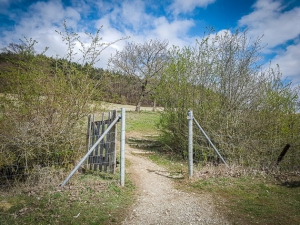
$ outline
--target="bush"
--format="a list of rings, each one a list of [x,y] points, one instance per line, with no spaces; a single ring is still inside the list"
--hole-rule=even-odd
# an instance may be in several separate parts
[[[194,116],[206,132],[228,163],[249,166],[261,169],[269,169],[275,166],[278,157],[284,146],[288,143],[292,146],[281,164],[281,169],[288,170],[299,169],[300,161],[299,153],[296,149],[299,144],[300,117],[297,111],[298,91],[288,83],[282,81],[279,67],[261,72],[258,64],[260,47],[258,40],[252,44],[247,40],[246,33],[238,33],[233,34],[227,33],[210,37],[209,35],[193,48],[184,48],[180,49],[176,47],[170,50],[170,64],[164,72],[161,83],[157,90],[163,109],[160,125],[164,133],[163,140],[171,149],[184,157],[187,155],[187,114],[188,110],[193,110]],[[199,130],[194,128],[194,143],[195,157],[201,160],[215,160],[216,156],[208,142]]]

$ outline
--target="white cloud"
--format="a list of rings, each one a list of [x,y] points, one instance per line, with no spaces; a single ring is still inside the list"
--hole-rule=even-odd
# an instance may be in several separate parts
[[[195,23],[191,20],[180,20],[168,21],[166,17],[155,17],[145,12],[145,7],[144,3],[138,0],[133,3],[126,1],[119,6],[115,6],[111,12],[105,15],[97,21],[96,26],[99,27],[103,24],[102,35],[105,41],[113,41],[120,38],[130,36],[131,38],[125,41],[120,41],[103,52],[104,53],[100,56],[105,59],[100,64],[104,67],[103,63],[107,61],[105,58],[114,54],[116,50],[122,50],[126,42],[126,41],[140,43],[150,39],[159,39],[163,40],[167,39],[171,45],[175,45],[182,46],[187,45],[195,41],[195,38],[189,38],[186,34]]]
[[[57,35],[54,30],[62,30],[62,23],[64,19],[68,19],[67,20],[68,27],[76,28],[77,24],[80,19],[80,14],[74,9],[69,7],[65,8],[62,5],[61,1],[57,0],[56,1],[42,2],[38,2],[31,5],[27,10],[27,11],[17,16],[20,18],[13,30],[3,32],[3,35],[1,43],[2,47],[9,44],[11,42],[18,42],[19,39],[23,37],[32,38],[39,41],[38,48],[43,49],[46,47],[50,47],[50,49],[54,49],[58,50],[61,48],[57,48]]]
[[[239,21],[239,25],[242,27],[246,27],[249,29],[248,34],[255,38],[265,35],[262,40],[263,44],[267,44],[266,50],[270,50],[272,48],[285,43],[285,42],[293,39],[300,35],[300,26],[298,25],[300,20],[300,7],[296,7],[289,11],[281,11],[285,8],[279,1],[269,0],[258,0],[254,6],[254,11],[248,15],[242,17]]]
[[[103,1],[97,1],[91,0],[91,2],[94,2],[96,4],[97,8],[97,10],[101,13],[108,13],[110,11],[114,8],[115,4],[113,4],[110,0],[109,2]]]
[[[116,40],[132,35],[132,32],[131,32],[127,30],[120,31],[118,28],[113,26],[111,22],[111,16],[112,15],[108,14],[107,15],[103,17],[97,21],[95,26],[99,29],[102,25],[101,32],[101,36],[103,37],[103,41],[107,43],[109,42],[113,42]],[[118,48],[117,48],[117,50],[122,50]]]
[[[191,20],[177,20],[170,22],[164,17],[158,17],[160,18],[156,18],[153,22],[153,31],[152,29],[149,35],[152,38],[156,38],[164,40],[165,39],[169,40],[170,44],[175,45],[182,46],[191,43],[186,43],[190,41],[186,34],[193,25],[194,27],[194,22]],[[195,38],[192,39],[195,40]]]
[[[64,5],[62,0],[55,0],[51,1],[38,1],[30,5],[26,10],[15,16],[11,14],[11,18],[15,20],[16,24],[13,30],[3,32],[0,44],[0,48],[6,46],[12,42],[18,43],[19,38],[26,37],[36,39],[39,43],[35,46],[38,53],[42,51],[47,47],[50,47],[46,54],[53,57],[59,56],[63,58],[66,54],[66,45],[62,41],[61,36],[54,30],[63,31],[62,21],[66,19],[68,27],[72,29],[79,34],[84,44],[87,45],[88,41],[83,32],[89,28],[99,29],[103,25],[100,34],[103,42],[108,43],[130,36],[132,37],[125,41],[120,41],[107,48],[100,56],[100,61],[96,66],[102,67],[106,68],[107,62],[111,55],[115,54],[116,50],[122,50],[127,41],[132,42],[140,43],[150,39],[168,39],[170,45],[184,46],[195,42],[195,37],[188,37],[187,33],[194,24],[194,20],[176,20],[178,19],[168,20],[165,16],[156,17],[151,14],[146,13],[146,6],[144,1],[138,0],[131,1],[127,0],[122,2],[117,1],[109,1],[75,0],[71,0],[72,5],[68,7]],[[204,6],[204,2],[193,3],[190,0],[189,7]],[[90,13],[94,13],[91,19]],[[89,20],[84,19],[89,16]]]
[[[5,6],[9,5],[10,1],[11,0],[0,0],[0,4],[1,6]]]
[[[40,36],[42,34],[46,35],[51,34],[57,29],[62,26],[62,21],[67,18],[68,26],[76,29],[77,23],[80,19],[80,14],[75,10],[71,8],[63,8],[61,1],[50,1],[48,2],[38,2],[32,5],[28,9],[28,11],[18,16],[20,17],[20,21],[18,21],[13,30],[4,32],[6,43],[15,41],[23,37],[28,37],[34,38]],[[43,41],[43,38],[38,40]]]
[[[283,5],[283,1],[275,0],[258,0],[253,6],[254,11],[251,13],[243,17],[239,21],[239,25],[248,29],[248,35],[254,39],[263,35],[262,42],[262,46],[267,46],[263,49],[263,53],[268,53],[275,54],[275,57],[271,61],[271,66],[279,65],[284,78],[291,79],[295,84],[300,82],[300,72],[299,68],[300,62],[300,44],[296,42],[300,36],[300,26],[298,25],[300,20],[300,7],[295,7],[291,10],[287,10],[285,5]],[[270,64],[266,64],[263,68],[267,68]]]
[[[300,43],[297,44],[288,46],[286,50],[283,54],[278,55],[272,60],[272,64],[279,64],[281,72],[282,72],[284,77],[288,79],[290,79],[295,83],[300,84],[300,71],[299,67],[300,63]]]
[[[110,21],[110,16],[108,13],[107,15],[103,17],[96,22],[96,28],[99,28],[98,29],[102,26],[100,34],[103,39],[104,44],[105,43],[110,43],[116,41],[116,40],[124,38],[130,35],[131,35],[131,33],[127,31],[123,32],[120,31],[111,25]],[[107,63],[109,58],[116,53],[117,50],[120,51],[122,50],[125,44],[125,41],[119,41],[114,44],[101,53],[100,60],[96,65],[96,66],[100,67],[105,68],[107,67]]]
[[[120,4],[115,4],[108,13],[107,11],[106,13],[102,18],[105,17],[107,21],[110,25],[123,32],[125,32],[129,30],[135,33],[139,33],[144,31],[148,29],[150,25],[154,18],[150,15],[145,12],[145,7],[146,7],[144,2],[140,0],[137,0],[133,1],[125,1]],[[103,3],[101,4],[98,3],[98,7],[100,7],[104,4],[104,8],[106,8],[106,11],[110,6],[108,5]]]
[[[148,22],[149,17],[145,12],[145,6],[143,2],[141,1],[136,1],[132,2],[126,1],[122,3],[122,17],[126,23],[130,25],[136,31],[138,31],[142,25],[143,26],[145,23],[143,22]],[[134,8],[133,6],[134,4]]]
[[[169,8],[172,14],[177,15],[181,13],[188,13],[193,11],[196,7],[200,7],[204,8],[208,5],[216,1],[214,0],[175,0],[171,6]]]

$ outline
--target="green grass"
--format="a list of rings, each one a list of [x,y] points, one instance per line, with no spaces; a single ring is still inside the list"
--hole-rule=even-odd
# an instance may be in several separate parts
[[[158,126],[157,125],[159,121],[160,115],[158,112],[142,111],[139,113],[133,111],[129,111],[127,112],[126,113],[126,132],[130,133],[133,132],[139,133],[143,135],[150,134],[158,134],[159,132],[156,126]]]
[[[155,154],[147,156],[154,162],[171,172],[180,171],[184,174],[185,180],[177,180],[178,188],[188,191],[203,193],[208,193],[213,195],[217,209],[233,224],[283,224],[299,224],[300,218],[300,177],[298,176],[298,181],[292,182],[289,186],[282,183],[278,183],[274,178],[270,177],[267,178],[259,176],[254,177],[250,175],[237,177],[223,176],[213,176],[203,179],[193,179],[192,181],[188,179],[188,170],[187,161],[183,161],[180,157],[167,152],[156,152]],[[138,131],[142,133],[148,131],[154,131],[156,123],[159,121],[159,115],[152,112],[137,114],[133,112],[129,116],[129,131]]]
[[[119,174],[113,175],[105,173],[95,172],[87,174],[74,176],[63,189],[57,187],[57,183],[52,184],[56,186],[42,185],[38,183],[32,184],[30,188],[18,189],[11,190],[7,192],[0,192],[0,224],[68,224],[120,224],[122,220],[126,217],[128,208],[133,204],[135,197],[135,187],[128,178],[125,182],[125,187],[121,187],[118,183],[119,178]],[[138,134],[155,134],[158,132],[155,126],[159,119],[159,113],[156,113],[143,111],[139,113],[128,111],[126,114],[126,129],[127,133],[134,132]]]
[[[300,218],[300,186],[293,188],[278,184],[272,179],[261,178],[257,177],[255,178],[248,176],[236,178],[226,177],[210,178],[193,182],[190,184],[194,191],[205,192],[211,192],[215,198],[215,202],[219,210],[224,213],[233,224],[299,224]]]
[[[156,154],[150,155],[147,157],[157,164],[165,168],[169,171],[171,172],[175,172],[177,171],[182,173],[185,174],[187,173],[187,162],[180,160],[177,156],[169,154],[169,155],[157,152]]]
[[[171,172],[181,170],[185,176],[185,180],[176,180],[178,188],[186,191],[199,193],[203,194],[208,193],[213,196],[215,205],[219,212],[225,216],[232,224],[247,224],[286,225],[284,224],[298,225],[300,220],[300,177],[294,177],[294,181],[285,183],[280,182],[276,180],[271,176],[267,177],[246,175],[237,177],[224,176],[220,175],[213,175],[213,169],[209,173],[210,175],[206,178],[199,179],[195,178],[189,181],[188,177],[187,162],[183,161],[179,158],[170,154],[157,153],[154,155],[147,156],[153,161]],[[195,168],[194,174],[198,174]]]
[[[124,189],[117,184],[118,177],[113,175],[101,173],[93,173],[95,174],[78,175],[72,179],[67,188],[60,190],[55,187],[50,187],[40,190],[35,188],[31,191],[0,193],[0,224],[105,224],[120,224],[126,215],[126,211],[134,201],[134,187],[130,180],[126,180]],[[206,178],[189,180],[187,174],[187,162],[174,155],[165,151],[162,153],[157,152],[147,157],[171,172],[183,172],[185,179],[176,180],[179,188],[188,191],[203,193],[208,193],[214,196],[215,204],[218,210],[233,224],[299,224],[300,218],[300,182],[299,174],[294,183],[279,183],[273,179],[268,179],[261,177],[242,176],[238,177],[221,176],[210,176]],[[126,135],[142,136],[149,134],[159,134],[159,130],[155,127],[159,120],[159,113],[144,111],[139,113],[128,111],[126,115]]]
[[[30,191],[17,193],[2,193],[0,197],[0,224],[88,224],[119,224],[126,215],[124,210],[132,204],[133,200],[134,187],[130,181],[126,179],[126,186],[122,188],[115,182],[116,178],[110,178],[106,175],[101,176],[109,179],[103,179],[97,174],[80,175],[74,179],[74,183],[71,183],[64,188],[51,187],[41,190],[34,189]]]

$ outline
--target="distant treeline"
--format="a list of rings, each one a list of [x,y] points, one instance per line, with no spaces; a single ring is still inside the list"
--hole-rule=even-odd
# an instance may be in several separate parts
[[[92,67],[94,68],[90,68],[90,79],[94,82],[101,81],[101,85],[97,86],[97,91],[94,92],[92,96],[92,100],[104,101],[112,103],[128,104],[133,105],[137,103],[139,96],[139,90],[140,88],[137,84],[138,77],[119,74],[115,72],[106,69],[98,68]],[[15,84],[16,80],[12,77],[7,76],[7,72],[11,71],[13,66],[15,66],[14,71],[19,65],[15,64],[15,60],[20,59],[20,55],[13,53],[8,53],[2,52],[0,55],[0,93],[11,92],[11,87]],[[43,56],[43,69],[49,71],[49,77],[53,76],[52,72],[67,63],[67,59],[56,59],[49,57]],[[144,98],[142,104],[144,106],[153,106],[153,99],[151,95]],[[82,70],[82,66],[74,62],[72,64],[73,69],[73,73],[76,74],[76,68],[78,71]],[[23,64],[27,61],[24,59]],[[38,57],[37,55],[32,57]]]

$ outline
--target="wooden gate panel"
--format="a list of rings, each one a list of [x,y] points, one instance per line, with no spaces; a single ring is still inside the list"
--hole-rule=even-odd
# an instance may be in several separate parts
[[[101,171],[115,173],[116,161],[116,144],[115,144],[117,132],[116,124],[106,135],[95,149],[89,156],[87,162],[87,168],[91,170],[99,170]],[[91,148],[102,135],[110,124],[114,121],[117,115],[116,109],[113,111],[108,113],[107,119],[105,121],[105,113],[102,114],[102,120],[98,121],[94,121],[94,116],[90,114],[88,121],[87,144],[87,151]]]

